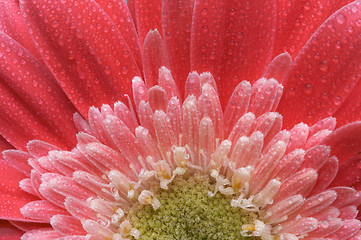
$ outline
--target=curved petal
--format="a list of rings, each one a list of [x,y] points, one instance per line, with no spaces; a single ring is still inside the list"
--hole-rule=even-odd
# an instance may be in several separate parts
[[[275,45],[274,50],[274,56],[275,56],[283,52],[288,52],[294,58],[312,35],[326,19],[338,9],[354,0],[329,0],[325,1],[313,0],[277,0],[277,28]]]
[[[0,135],[0,152],[4,151],[5,150],[13,149],[13,146],[9,143]]]
[[[87,111],[91,105],[111,104],[118,100],[126,100],[124,94],[131,94],[131,79],[139,73],[134,57],[125,41],[112,21],[94,1],[81,0],[74,4],[68,1],[54,0],[56,1],[42,0],[36,2],[27,0],[20,2],[22,13],[29,31],[46,63],[68,96],[83,116],[87,116]],[[69,13],[67,9],[73,10]]]
[[[0,31],[6,34],[15,40],[19,43],[33,55],[42,63],[44,63],[42,59],[40,54],[36,48],[26,28],[25,24],[21,15],[18,1],[10,0],[4,0],[0,2]]]
[[[140,43],[142,47],[147,34],[150,30],[154,30],[157,29],[161,34],[162,32],[162,25],[161,21],[162,21],[161,17],[162,7],[162,0],[135,0],[135,10],[136,22],[138,30],[138,34],[140,39]]]
[[[9,222],[5,221],[0,221],[0,240],[20,240],[20,239],[24,232],[10,224]]]
[[[273,59],[267,67],[262,77],[269,79],[272,78],[276,79],[278,82],[282,83],[291,66],[292,60],[290,55],[286,52],[280,54]]]
[[[168,54],[171,72],[174,78],[181,93],[183,93],[185,82],[190,71],[190,46],[191,32],[192,20],[194,4],[194,0],[164,0],[163,3],[162,16],[163,32],[163,36]]]
[[[267,65],[271,60],[275,35],[276,15],[276,10],[275,1],[271,0],[245,1],[237,1],[199,0],[195,4],[191,37],[191,70],[201,72],[210,71],[215,78],[220,91],[220,98],[224,107],[238,82],[245,79],[253,82],[261,76]]]
[[[51,74],[28,52],[19,44],[4,33],[0,33],[0,40],[3,44],[0,47],[0,77],[1,81],[0,86],[0,111],[6,114],[1,114],[0,119],[0,132],[2,136],[14,146],[19,149],[23,149],[27,141],[34,139],[41,139],[59,146],[68,148],[75,144],[75,138],[76,130],[72,120],[73,114],[76,110],[72,104],[68,99]]]
[[[134,24],[133,20],[128,8],[126,0],[96,0],[96,1],[108,15],[116,26],[123,37],[134,57],[138,67],[142,70],[142,65],[140,47],[139,39]]]
[[[158,31],[158,30],[151,31],[148,32],[148,33],[144,41],[143,53],[144,73],[145,81],[148,88],[153,87],[151,86],[157,85],[159,77],[159,71],[162,66],[168,67],[169,64],[168,61],[167,53],[166,53],[163,41]]]
[[[352,123],[338,129],[332,133],[324,140],[323,144],[327,145],[331,147],[331,154],[337,156],[341,165],[349,158],[353,156],[361,151],[361,121],[359,122]]]
[[[50,225],[45,223],[26,222],[19,221],[10,221],[11,224],[17,228],[23,231],[29,231],[41,228],[50,227]]]
[[[361,89],[361,81],[359,81],[357,85],[350,94],[336,111],[334,115],[337,119],[337,124],[338,126],[342,126],[344,125],[352,122],[361,120],[361,93],[360,95]]]
[[[289,127],[298,122],[303,121],[308,124],[312,124],[323,118],[333,115],[349,95],[352,90],[358,82],[361,76],[361,72],[359,67],[361,55],[361,43],[360,39],[361,29],[360,19],[361,15],[361,1],[355,1],[333,14],[317,31],[303,48],[293,63],[293,67],[284,83],[285,87],[283,98],[281,100],[278,110],[284,117],[285,127]]]
[[[19,188],[19,181],[25,178],[24,174],[9,165],[4,161],[0,159],[0,168],[2,183],[0,186],[0,219],[3,219],[19,221],[34,221],[24,218],[21,213],[19,209],[28,203],[37,199],[36,197],[27,193],[23,191]]]
[[[127,5],[129,9],[131,15],[134,23],[137,28],[136,15],[136,9],[135,11],[136,6],[135,8],[136,2],[138,0],[127,0],[126,3],[127,1]]]
[[[337,174],[331,185],[334,186],[347,186],[352,187],[352,186],[360,184],[361,180],[360,181],[361,171],[361,154],[359,154],[347,160],[341,165]]]

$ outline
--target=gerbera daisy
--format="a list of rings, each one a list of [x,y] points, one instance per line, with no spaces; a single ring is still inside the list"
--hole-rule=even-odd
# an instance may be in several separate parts
[[[0,216],[4,220],[0,232],[3,239],[56,239],[60,240],[135,239],[360,239],[361,235],[357,209],[361,203],[359,188],[361,137],[359,82],[361,74],[361,1],[296,2],[264,0],[251,2],[243,1],[162,1],[82,0],[23,0],[19,2],[7,0],[0,3],[1,112],[0,125],[1,141],[4,159],[0,166],[4,174]]]

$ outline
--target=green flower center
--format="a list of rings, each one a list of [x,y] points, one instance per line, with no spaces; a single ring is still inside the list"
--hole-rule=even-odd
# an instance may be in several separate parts
[[[160,201],[161,205],[156,211],[149,205],[142,205],[138,203],[130,209],[128,218],[132,226],[140,231],[140,239],[153,239],[160,240],[165,239],[169,240],[176,239],[183,240],[190,239],[194,240],[199,239],[261,239],[258,237],[245,237],[241,235],[242,225],[248,224],[252,224],[257,215],[252,212],[248,212],[240,208],[231,207],[231,197],[218,193],[212,197],[207,192],[215,190],[208,176],[198,173],[187,177],[183,176],[176,177],[169,186],[168,190],[164,190],[159,188],[151,189],[155,197]]]

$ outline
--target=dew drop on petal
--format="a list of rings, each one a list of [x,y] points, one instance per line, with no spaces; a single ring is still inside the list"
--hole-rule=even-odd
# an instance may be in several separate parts
[[[307,94],[311,94],[313,89],[312,90],[313,87],[311,83],[308,83],[304,85],[304,92]]]
[[[344,24],[346,19],[346,17],[342,14],[338,14],[336,17],[336,21],[340,24]]]
[[[340,96],[336,96],[334,100],[334,104],[337,106],[339,106],[342,102],[342,98]]]
[[[321,71],[325,71],[324,72],[328,70],[329,63],[328,60],[324,59],[326,60],[322,60],[319,67]]]

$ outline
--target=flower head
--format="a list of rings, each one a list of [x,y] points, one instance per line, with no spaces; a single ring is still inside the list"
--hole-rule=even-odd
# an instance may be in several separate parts
[[[5,113],[0,119],[4,145],[17,148],[4,151],[1,168],[14,176],[6,176],[8,189],[7,201],[15,200],[13,205],[3,204],[1,217],[25,232],[22,239],[249,239],[359,239],[361,223],[357,218],[360,202],[358,161],[361,147],[360,135],[361,127],[359,109],[360,50],[361,46],[360,1],[327,3],[265,1],[131,1],[127,4],[123,1],[22,0],[18,2],[4,1],[1,9],[5,16],[0,19],[2,34],[1,57],[3,85],[1,89]],[[4,229],[16,239],[18,232],[5,225]],[[8,16],[21,22],[7,23]],[[15,23],[20,31],[14,31]]]

